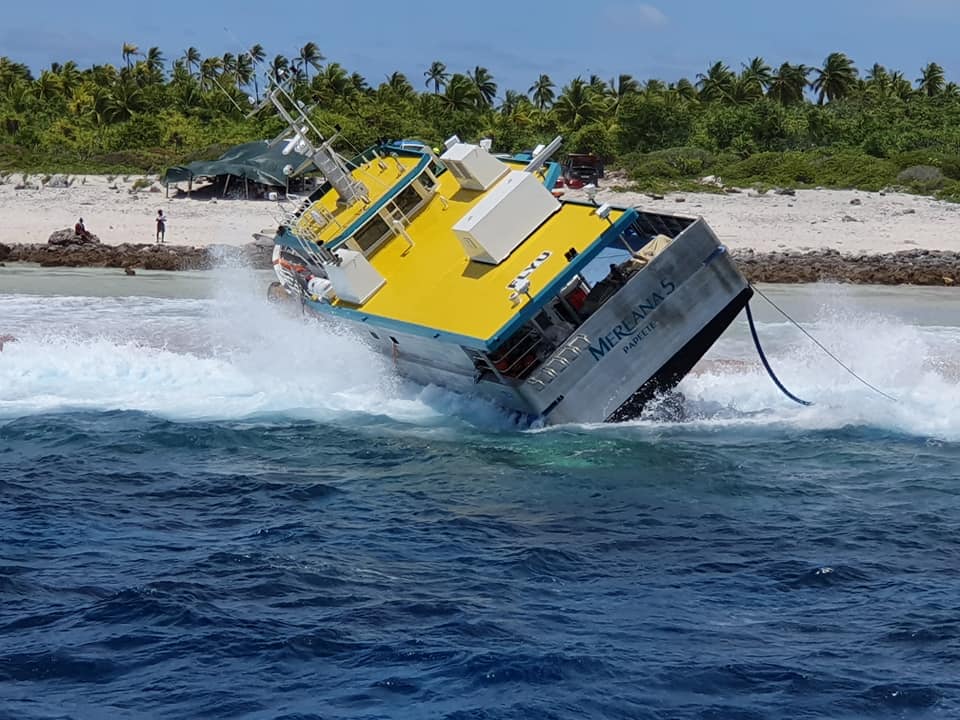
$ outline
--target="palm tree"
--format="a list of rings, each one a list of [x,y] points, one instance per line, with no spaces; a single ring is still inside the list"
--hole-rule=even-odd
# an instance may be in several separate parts
[[[578,76],[565,86],[553,106],[552,111],[559,122],[570,127],[575,130],[597,119],[602,114],[602,104],[598,101],[600,97],[597,90]]]
[[[893,95],[903,100],[907,100],[914,94],[914,90],[910,82],[901,71],[896,71],[891,73],[890,80]]]
[[[369,90],[369,86],[365,78],[359,73],[355,72],[350,75],[350,84],[356,93],[365,93]]]
[[[424,72],[426,79],[425,85],[429,87],[432,82],[434,89],[434,94],[439,94],[441,87],[445,87],[450,76],[446,69],[446,65],[440,61],[433,61],[429,69]]]
[[[38,78],[35,82],[35,88],[36,98],[41,101],[48,101],[61,94],[62,87],[59,75],[49,70],[43,70]]]
[[[679,99],[690,102],[698,100],[699,95],[695,85],[689,79],[684,77],[678,81],[668,89]]]
[[[856,85],[858,72],[851,59],[841,52],[834,52],[827,57],[822,68],[814,70],[817,76],[811,84],[812,89],[818,93],[818,105],[822,105],[825,100],[830,101],[845,98]]]
[[[656,96],[665,93],[669,88],[669,86],[659,79],[652,78],[647,80],[642,87],[642,92],[649,96]],[[637,92],[641,91],[638,84],[638,88]]]
[[[137,45],[125,42],[122,46],[122,55],[128,70],[131,68],[131,57],[140,53]]]
[[[312,67],[316,70],[319,70],[321,61],[326,58],[321,54],[318,46],[312,42],[307,42],[299,51],[297,57],[300,62],[300,66],[304,72],[306,81],[309,82],[309,75],[308,66]]]
[[[480,103],[479,92],[472,78],[455,72],[451,77],[442,96],[444,104],[449,110],[460,111],[476,108]]]
[[[943,67],[936,63],[932,62],[922,68],[921,77],[917,80],[918,86],[918,90],[927,97],[931,97],[942,94],[946,85],[946,83]]]
[[[101,88],[106,88],[118,81],[118,74],[116,70],[113,66],[109,65],[94,65],[88,70],[89,77],[95,85]]]
[[[222,68],[223,64],[221,57],[209,57],[203,60],[200,66],[200,83],[203,90],[210,90],[216,84],[216,80]]]
[[[186,111],[198,104],[199,100],[199,84],[187,67],[185,59],[180,58],[174,64],[169,86],[181,110]]]
[[[236,56],[235,69],[236,83],[238,90],[243,86],[247,86],[254,77],[254,64],[251,56],[247,53],[241,53]]]
[[[394,93],[397,98],[404,99],[410,99],[416,96],[416,92],[411,84],[403,73],[395,71],[387,78],[386,86]]]
[[[548,106],[552,104],[555,98],[555,84],[547,74],[541,74],[535,83],[528,89],[528,93],[532,96],[533,101],[537,108],[542,111]]]
[[[768,96],[784,105],[791,105],[799,103],[803,100],[805,90],[808,84],[807,77],[812,69],[803,64],[795,65],[784,62],[772,76],[768,86]]]
[[[716,61],[708,70],[706,74],[697,74],[698,81],[697,85],[699,89],[701,99],[707,101],[718,100],[729,95],[732,88],[735,75],[722,61]]]
[[[75,62],[71,60],[67,62],[62,66],[58,68],[57,73],[62,90],[64,95],[72,95],[74,91],[82,83],[82,76]]]
[[[20,63],[14,62],[5,56],[0,56],[0,88],[5,90],[10,87],[13,83],[19,80],[26,83],[31,82],[33,79],[28,67]]]
[[[283,56],[278,54],[271,62],[269,66],[270,71],[274,78],[275,82],[280,83],[284,74],[289,70],[290,65],[288,59]]]
[[[311,84],[313,98],[317,101],[323,103],[329,103],[339,97],[349,97],[355,90],[352,79],[346,70],[339,63],[331,62],[321,68],[313,80]]]
[[[150,48],[149,48],[145,57],[145,63],[148,70],[151,73],[162,77],[164,65],[166,60],[163,56],[161,50],[155,46]]]
[[[606,94],[612,99],[612,104],[611,109],[615,114],[619,112],[623,99],[629,95],[641,92],[641,84],[629,74],[621,74],[615,79],[611,79],[608,86],[605,89]],[[655,80],[650,80],[647,84],[647,91],[658,92],[665,88],[662,82]]]
[[[879,63],[875,63],[867,73],[865,79],[864,88],[867,93],[883,98],[890,97],[892,90],[892,84],[890,75],[885,67]]]
[[[487,69],[478,65],[472,73],[467,74],[477,91],[479,103],[482,106],[487,107],[491,106],[496,95],[497,85],[493,80],[492,76]]]
[[[752,78],[742,75],[734,78],[733,82],[722,99],[723,103],[734,105],[744,105],[749,104],[763,97],[763,92],[761,86]]]
[[[743,69],[740,76],[746,84],[755,90],[757,95],[763,95],[767,90],[773,78],[773,74],[771,68],[766,63],[762,57],[757,56],[751,59],[749,63],[742,65]]]
[[[225,52],[221,58],[222,74],[231,76],[235,80],[237,65],[237,56],[229,52]]]
[[[264,49],[259,43],[255,43],[247,52],[247,54],[250,59],[252,67],[252,75],[255,91],[255,97],[258,104],[260,102],[257,78],[256,66],[265,60],[266,56]]]
[[[197,48],[191,46],[186,50],[184,51],[183,60],[184,60],[188,71],[192,74],[194,68],[198,69],[203,58]]]
[[[504,100],[499,109],[501,114],[509,116],[514,115],[524,104],[528,106],[530,102],[526,95],[517,91],[511,90],[507,90],[504,97]]]

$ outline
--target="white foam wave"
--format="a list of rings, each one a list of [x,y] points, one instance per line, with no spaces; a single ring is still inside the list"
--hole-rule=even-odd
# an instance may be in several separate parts
[[[396,377],[390,360],[370,350],[354,334],[263,302],[264,279],[234,270],[220,279],[213,299],[124,297],[56,297],[0,295],[1,334],[9,332],[19,337],[0,354],[0,418],[77,409],[142,411],[175,420],[234,420],[268,417],[366,423],[374,416],[419,426],[425,432],[441,432],[453,417],[487,429],[514,429],[510,415],[486,401],[407,383]],[[781,318],[768,316],[758,329],[776,373],[792,392],[815,403],[811,408],[794,405],[777,390],[758,362],[744,321],[739,320],[680,386],[690,418],[678,427],[782,426],[804,429],[830,429],[853,425],[960,441],[960,329],[946,324],[920,325],[858,309],[841,315],[823,305],[803,324],[859,375],[898,400],[893,403],[865,387]],[[663,422],[640,421],[634,426],[664,428]]]
[[[720,343],[680,385],[692,414],[719,424],[783,424],[802,429],[833,429],[848,426],[867,426],[916,435],[960,441],[960,367],[956,360],[960,346],[960,332],[955,328],[908,325],[892,319],[866,314],[854,315],[825,310],[818,319],[805,327],[850,370],[845,369],[787,322],[761,326],[758,330],[775,373],[792,393],[814,404],[809,407],[798,406],[783,395],[765,373],[751,345],[747,351],[745,327]]]
[[[399,421],[430,425],[439,423],[451,408],[469,418],[472,403],[435,389],[425,389],[398,379],[388,359],[376,353],[343,328],[303,316],[298,308],[280,308],[264,303],[263,280],[235,271],[221,280],[214,300],[132,297],[112,298],[0,296],[4,326],[0,331],[18,337],[0,353],[0,417],[14,417],[45,412],[77,410],[137,410],[173,420],[232,420],[264,417],[340,421],[355,417],[385,416]],[[485,420],[491,415],[487,402],[477,401],[478,416]]]

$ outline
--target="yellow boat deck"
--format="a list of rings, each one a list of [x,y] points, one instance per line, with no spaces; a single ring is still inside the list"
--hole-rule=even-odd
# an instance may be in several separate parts
[[[445,206],[437,195],[413,218],[406,230],[414,245],[411,249],[402,237],[394,237],[376,250],[368,260],[387,282],[361,307],[336,301],[334,305],[361,310],[363,313],[483,340],[491,339],[529,301],[522,295],[518,304],[511,302],[508,284],[545,250],[551,254],[530,276],[530,295],[536,295],[567,266],[566,252],[573,247],[579,254],[609,228],[607,221],[595,215],[591,206],[565,204],[497,266],[470,261],[452,228],[485,193],[462,190],[451,172],[440,174],[437,192],[447,201]],[[355,171],[354,176],[366,183],[374,200],[383,193],[369,181],[374,175],[392,186],[402,175],[397,168],[398,159],[388,158],[386,171],[374,162]],[[344,229],[366,209],[359,205],[334,215]],[[325,241],[334,238],[343,229],[328,225],[321,233]],[[335,192],[321,199],[332,213],[335,209]],[[415,166],[419,158],[398,158],[408,171]],[[622,214],[623,210],[613,210],[610,215],[611,222]]]

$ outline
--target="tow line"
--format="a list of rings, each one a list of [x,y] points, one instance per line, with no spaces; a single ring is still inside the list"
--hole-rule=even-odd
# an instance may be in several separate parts
[[[862,378],[840,360],[821,343],[760,290],[751,284],[752,289],[805,335],[841,367],[862,384],[890,401],[898,402],[896,398],[882,391]],[[789,398],[800,405],[810,406],[814,403],[802,399],[790,392],[779,379],[774,372],[761,346],[750,306],[749,300],[745,308],[751,335],[761,361],[770,377],[777,387]]]

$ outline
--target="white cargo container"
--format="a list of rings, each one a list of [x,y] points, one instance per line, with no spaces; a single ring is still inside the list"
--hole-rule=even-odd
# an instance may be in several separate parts
[[[465,143],[456,143],[444,152],[440,159],[457,180],[461,188],[476,191],[485,191],[509,171],[509,166],[494,157],[484,149],[476,145]]]
[[[512,171],[453,226],[453,230],[467,254],[472,260],[490,264],[497,264],[510,255],[535,229],[560,208],[560,203],[535,175],[524,171]]]

